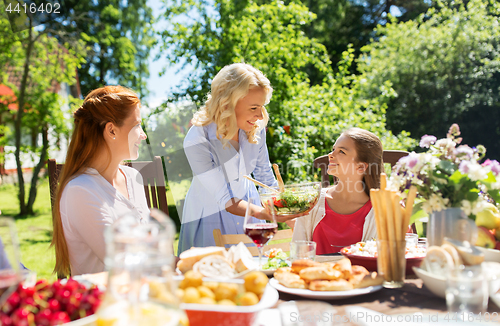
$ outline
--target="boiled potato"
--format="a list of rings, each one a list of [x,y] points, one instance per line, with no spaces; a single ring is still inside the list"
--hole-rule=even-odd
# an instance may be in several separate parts
[[[234,300],[238,294],[239,290],[238,285],[234,283],[220,283],[216,290],[215,291],[215,298],[218,302],[219,301],[226,299],[235,301]]]
[[[225,299],[218,301],[218,304],[220,305],[233,306],[237,306],[235,305],[237,304],[232,301],[228,299]]]
[[[257,304],[259,302],[259,298],[258,297],[255,293],[251,292],[245,292],[242,296],[237,299],[237,304],[243,306],[248,306]]]
[[[205,286],[211,290],[212,292],[216,292],[215,291],[219,285],[219,283],[218,282],[210,281],[205,281],[207,282],[203,282],[203,286]]]
[[[210,304],[214,305],[218,303],[212,298],[206,297],[201,297],[198,303],[201,304]]]
[[[193,287],[189,287],[185,289],[184,294],[182,301],[186,303],[198,303],[198,302],[200,299],[200,295],[197,289]]]
[[[246,291],[252,292],[258,295],[262,294],[264,291],[266,287],[268,282],[268,278],[264,273],[256,271],[255,271],[248,273],[244,278],[244,283]]]
[[[207,297],[213,299],[215,299],[215,295],[213,291],[207,287],[202,285],[197,288],[199,293],[201,297]]]
[[[203,275],[200,273],[190,270],[184,275],[184,279],[180,282],[179,287],[179,288],[184,289],[191,287],[197,288],[197,287],[202,285],[203,281],[202,282]]]

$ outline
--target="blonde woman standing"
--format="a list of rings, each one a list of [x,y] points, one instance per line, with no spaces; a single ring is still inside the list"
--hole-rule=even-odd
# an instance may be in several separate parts
[[[253,174],[254,178],[269,186],[276,186],[277,182],[272,171],[267,149],[265,128],[269,116],[264,106],[271,100],[272,88],[268,79],[258,70],[248,64],[236,63],[224,67],[213,79],[210,92],[204,106],[194,114],[192,121],[193,125],[184,139],[184,149],[193,174],[192,184],[185,198],[179,242],[179,254],[193,246],[200,247],[214,245],[213,230],[220,229],[223,234],[243,234],[243,221],[249,197],[260,202],[258,193],[255,185],[243,177]],[[262,207],[253,204],[250,208],[257,219],[264,220],[270,218]]]

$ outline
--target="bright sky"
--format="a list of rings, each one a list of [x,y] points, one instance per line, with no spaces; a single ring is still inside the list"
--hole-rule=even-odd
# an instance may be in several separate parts
[[[177,71],[180,67],[180,65],[167,69],[166,73],[160,78],[159,73],[167,64],[167,60],[163,57],[155,61],[154,59],[159,51],[158,47],[152,50],[149,60],[150,77],[147,84],[150,94],[147,100],[151,108],[154,108],[166,100],[169,92],[173,88],[180,85],[182,79],[185,74],[181,73],[177,73]],[[156,17],[165,11],[161,9],[163,6],[162,0],[148,0],[148,4],[153,10],[154,17]],[[155,30],[160,30],[165,27],[165,23],[155,25]]]

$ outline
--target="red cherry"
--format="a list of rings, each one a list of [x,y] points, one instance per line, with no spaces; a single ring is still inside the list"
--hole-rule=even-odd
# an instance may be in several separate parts
[[[61,307],[61,305],[58,300],[54,299],[50,299],[48,302],[49,306],[49,309],[53,312],[60,311]]]
[[[35,291],[35,287],[28,287],[22,286],[19,292],[20,292],[20,297],[23,298],[32,298],[36,290]]]
[[[9,314],[13,311],[19,307],[21,300],[20,296],[19,296],[18,292],[13,292],[7,299],[1,310],[5,313]]]
[[[47,289],[49,286],[49,284],[47,280],[41,279],[36,282],[35,288],[37,291],[41,291]]]
[[[50,323],[52,316],[52,311],[49,309],[44,309],[38,313],[35,317],[35,320],[37,325],[48,326],[50,325]]]
[[[12,326],[13,324],[12,319],[7,315],[2,315],[0,318],[0,325],[7,326]]]
[[[24,308],[20,308],[16,310],[12,316],[12,324],[18,326],[30,326],[34,321],[34,314],[32,313],[27,309]]]
[[[51,325],[61,325],[65,323],[67,323],[71,321],[67,313],[65,312],[60,311],[53,314],[51,320]]]

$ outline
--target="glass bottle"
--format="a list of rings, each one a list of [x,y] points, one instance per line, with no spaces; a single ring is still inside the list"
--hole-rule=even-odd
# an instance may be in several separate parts
[[[109,272],[107,288],[104,300],[96,313],[98,326],[133,326],[137,325],[160,326],[175,326],[185,324],[187,320],[183,311],[179,309],[179,302],[175,295],[176,285],[173,279],[173,268],[174,264],[173,243],[175,226],[168,216],[157,210],[152,209],[148,221],[139,221],[136,216],[126,215],[121,217],[106,230],[107,252],[105,262],[106,268]]]

